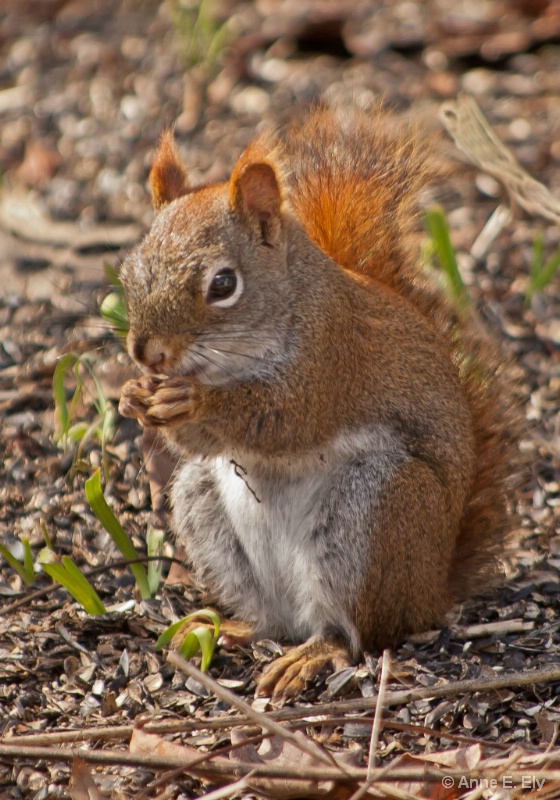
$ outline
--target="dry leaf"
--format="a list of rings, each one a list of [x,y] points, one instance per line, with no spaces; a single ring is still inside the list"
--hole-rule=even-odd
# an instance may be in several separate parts
[[[546,186],[535,179],[521,166],[513,154],[503,143],[495,133],[474,98],[462,93],[455,103],[447,103],[441,106],[440,115],[443,123],[459,148],[466,154],[470,161],[501,182],[507,189],[512,199],[529,214],[536,215],[560,224],[560,200],[553,196]]]
[[[102,798],[84,760],[79,758],[75,758],[72,767],[71,783],[69,789],[70,797],[74,800],[102,800]]]
[[[147,733],[141,728],[135,728],[132,735],[129,747],[130,752],[134,754],[147,755],[157,755],[182,762],[186,768],[194,761],[199,761],[202,754],[199,750],[185,745],[179,745],[169,741],[155,734]]]
[[[258,750],[252,743],[238,748],[229,755],[231,759],[244,761],[256,764],[273,764],[277,767],[285,766],[292,768],[296,766],[303,767],[322,768],[324,764],[308,755],[291,743],[278,736],[273,736],[263,741]],[[332,798],[346,796],[346,794],[340,794],[341,790],[334,781],[315,781],[286,778],[253,777],[246,782],[253,790],[264,793],[275,798],[324,797]],[[242,731],[232,729],[232,743],[239,744],[246,738]],[[305,742],[306,737],[299,733],[295,734]]]
[[[170,566],[169,571],[164,583],[166,587],[173,586],[193,586],[194,584],[192,573],[187,567],[177,563],[176,561],[173,561]],[[180,559],[186,559],[186,555],[182,549],[177,548],[175,552],[175,558]]]
[[[480,763],[482,756],[482,750],[481,745],[477,743],[466,747],[455,748],[457,749],[409,756],[416,761],[429,762],[441,767],[453,768],[472,770]]]
[[[392,781],[390,785],[392,789],[403,794],[403,796],[417,797],[423,800],[457,800],[462,794],[455,785],[455,781],[450,787],[443,780],[444,774],[442,774],[442,781],[427,781],[423,783],[419,781],[412,782],[406,781]],[[399,768],[413,767],[418,769],[418,761],[423,759],[421,757],[407,753],[403,753],[399,758]]]
[[[23,161],[17,170],[17,176],[28,185],[32,187],[39,187],[47,183],[53,176],[63,161],[63,159],[60,153],[47,147],[41,141],[35,141],[27,143]]]
[[[163,511],[166,501],[165,494],[177,464],[177,458],[172,455],[166,447],[162,439],[153,430],[145,429],[142,436],[141,444],[144,460],[149,481],[152,501],[152,508],[157,512]]]
[[[554,717],[545,712],[539,712],[534,717],[538,730],[541,735],[541,741],[545,744],[549,745],[557,739],[559,730],[559,722],[557,713]]]

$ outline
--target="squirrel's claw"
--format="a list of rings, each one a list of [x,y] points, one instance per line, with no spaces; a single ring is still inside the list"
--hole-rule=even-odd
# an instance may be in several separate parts
[[[119,405],[119,413],[125,417],[137,419],[145,426],[150,426],[146,418],[146,413],[150,403],[152,395],[152,387],[146,384],[145,377],[139,379],[135,379],[127,381],[122,390]]]
[[[183,383],[175,386],[163,384],[159,387],[152,397],[149,409],[147,411],[147,418],[155,425],[164,425],[173,424],[181,421],[188,421],[192,419],[194,408],[192,387],[187,384]]]
[[[261,696],[271,696],[274,701],[282,703],[297,696],[305,687],[307,682],[315,678],[325,665],[332,664],[336,670],[350,666],[350,657],[347,647],[317,635],[301,645],[295,647],[266,667],[257,687],[257,694]]]

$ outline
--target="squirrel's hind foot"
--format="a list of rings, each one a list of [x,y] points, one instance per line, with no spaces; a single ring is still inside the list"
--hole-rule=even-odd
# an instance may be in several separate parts
[[[348,649],[343,645],[321,636],[316,636],[309,639],[301,645],[295,647],[266,667],[257,687],[257,694],[261,696],[271,696],[274,701],[282,703],[297,696],[305,688],[307,681],[314,679],[326,665],[332,665],[336,671],[350,666],[351,661]]]

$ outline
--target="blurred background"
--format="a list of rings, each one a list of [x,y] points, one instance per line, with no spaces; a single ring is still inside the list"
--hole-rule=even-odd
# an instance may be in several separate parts
[[[519,160],[560,192],[558,131],[560,126],[560,3],[555,0],[431,0],[427,2],[366,0],[350,3],[340,0],[200,0],[4,0],[0,17],[0,172],[12,183],[38,190],[54,219],[78,221],[82,227],[105,220],[150,222],[145,186],[150,153],[162,129],[173,124],[195,178],[221,178],[261,120],[283,121],[298,107],[325,97],[331,103],[352,100],[366,104],[379,96],[400,112],[412,106],[434,125],[439,102],[455,97],[460,90],[474,94],[504,140],[512,145]]]

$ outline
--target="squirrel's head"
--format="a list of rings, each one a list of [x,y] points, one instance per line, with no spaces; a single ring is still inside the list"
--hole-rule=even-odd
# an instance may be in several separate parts
[[[287,244],[279,171],[263,147],[252,146],[239,158],[229,182],[191,188],[171,132],[167,132],[162,138],[150,175],[152,199],[157,214],[151,229],[143,241],[127,258],[121,272],[129,314],[128,351],[144,371],[165,374],[195,375],[203,382],[221,384],[250,375],[266,374],[284,351],[283,331],[289,324],[286,318]]]

